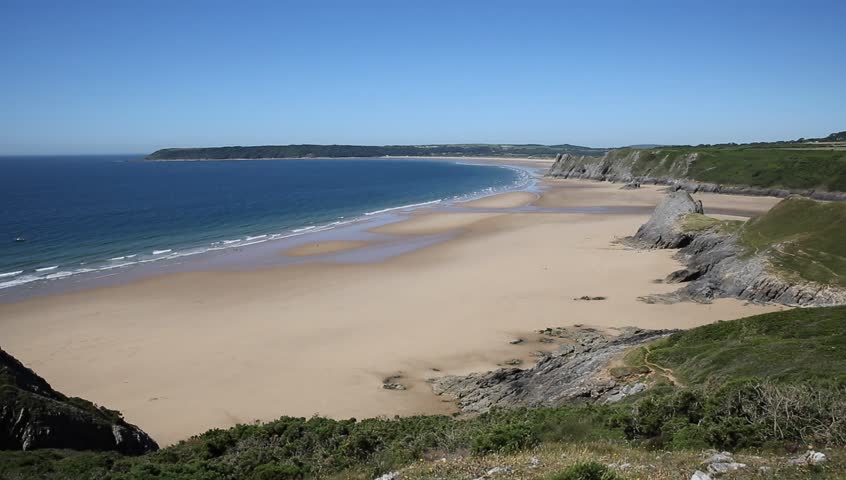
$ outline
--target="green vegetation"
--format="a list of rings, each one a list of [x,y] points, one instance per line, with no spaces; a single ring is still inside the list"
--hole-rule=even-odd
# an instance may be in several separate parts
[[[419,157],[440,156],[485,156],[508,157],[553,157],[561,152],[579,155],[598,156],[604,154],[607,150],[563,144],[550,146],[534,144],[511,145],[507,144],[454,144],[450,145],[369,146],[347,145],[308,145],[212,147],[204,148],[173,148],[158,150],[145,158],[149,160],[193,160],[218,159],[308,158],[369,157],[396,156]]]
[[[681,227],[683,231],[692,233],[697,232],[701,232],[712,229],[719,233],[730,234],[736,233],[744,223],[744,221],[734,220],[720,220],[701,214],[694,213],[683,216],[681,223]]]
[[[779,203],[764,215],[753,219],[746,223],[741,230],[740,241],[751,253],[766,252],[776,267],[789,274],[793,274],[810,281],[846,287],[846,203],[827,203],[798,198],[788,198]]]
[[[170,447],[138,457],[115,454],[55,450],[0,452],[0,478],[215,479],[372,478],[378,474],[406,467],[403,478],[471,478],[482,475],[491,465],[529,464],[527,455],[542,457],[541,467],[526,467],[524,478],[680,478],[681,472],[689,475],[701,460],[696,453],[705,448],[760,449],[750,464],[779,455],[779,478],[800,478],[808,471],[784,466],[785,447],[798,448],[808,444],[836,451],[846,442],[846,307],[790,310],[709,325],[676,334],[626,355],[626,375],[652,374],[676,378],[683,387],[664,382],[619,404],[529,409],[498,410],[463,420],[442,416],[421,416],[389,419],[341,420],[284,417],[265,424],[240,425],[226,430],[216,429]],[[589,461],[599,458],[643,462],[636,468],[653,469],[632,476]],[[819,472],[819,478],[833,478],[846,473],[846,463],[832,462]],[[677,452],[656,458],[655,448]],[[444,457],[451,459],[445,462],[420,462]],[[748,478],[741,472],[732,478]]]
[[[568,467],[564,470],[549,477],[549,480],[622,480],[622,477],[618,476],[612,469],[602,464],[595,462],[588,462],[584,463],[578,463]]]
[[[730,380],[734,381],[764,378],[781,383],[792,383],[809,380],[831,380],[846,384],[846,306],[808,309],[798,309],[755,316],[737,320],[720,322],[677,333],[649,346],[648,361],[670,369],[683,383],[697,385],[720,385]]]
[[[800,190],[846,191],[846,150],[805,148],[803,144],[775,147],[771,144],[758,145],[693,146],[664,147],[650,150],[621,149],[610,152],[610,158],[623,162],[628,157],[632,173],[638,176],[667,177],[686,179],[709,183]],[[629,154],[639,152],[636,162]]]

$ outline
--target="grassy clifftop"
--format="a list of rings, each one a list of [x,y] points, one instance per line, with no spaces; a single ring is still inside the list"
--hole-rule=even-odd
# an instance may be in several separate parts
[[[783,200],[764,215],[750,220],[740,230],[740,242],[752,253],[765,252],[775,266],[784,272],[817,283],[846,287],[846,204],[838,202],[827,203],[794,197]]]
[[[723,185],[744,186],[766,189],[774,188],[799,191],[816,190],[831,192],[846,192],[846,148],[835,146],[811,146],[803,144],[761,144],[713,146],[677,146],[648,149],[635,149],[629,148],[612,150],[602,159],[589,157],[564,159],[561,163],[550,170],[550,175],[623,180],[638,178],[689,180],[698,182]]]
[[[715,384],[752,378],[765,378],[784,383],[790,383],[815,379],[832,380],[846,383],[846,307],[829,307],[816,309],[799,309],[762,315],[731,321],[720,322],[681,332],[656,342],[648,348],[648,361],[669,369],[684,382],[695,385]]]

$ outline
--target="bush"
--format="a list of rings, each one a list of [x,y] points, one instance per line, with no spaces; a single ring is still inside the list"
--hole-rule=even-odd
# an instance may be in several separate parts
[[[482,433],[473,439],[472,450],[477,454],[514,452],[528,447],[537,442],[531,431],[526,425],[516,424],[509,424],[511,425],[496,426],[488,431]]]
[[[622,478],[609,468],[604,465],[593,462],[575,464],[558,473],[552,475],[548,480],[622,480]]]
[[[255,469],[251,477],[252,480],[293,480],[303,478],[303,473],[300,468],[293,465],[285,464],[264,464]]]

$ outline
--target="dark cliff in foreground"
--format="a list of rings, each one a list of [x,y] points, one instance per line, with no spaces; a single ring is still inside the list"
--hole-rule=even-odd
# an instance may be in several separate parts
[[[846,200],[846,151],[842,147],[803,143],[776,147],[772,144],[692,147],[661,147],[653,149],[614,149],[599,157],[590,157],[564,152],[557,156],[547,175],[551,177],[586,179],[626,183],[643,183],[675,186],[690,192],[708,192],[785,197],[796,194],[822,200]]]
[[[83,399],[68,397],[54,390],[46,381],[0,348],[0,450],[30,450],[44,448],[58,448],[80,450],[113,450],[127,454],[140,454],[156,450],[159,446],[145,432],[123,420],[118,412],[99,407]]]
[[[474,144],[365,146],[359,145],[304,145],[210,147],[200,148],[169,148],[159,150],[147,156],[146,160],[215,160],[299,158],[380,157],[388,156],[407,157],[486,157],[543,157],[550,158],[561,152],[572,153],[578,155],[603,155],[607,150],[565,144],[559,145],[519,144]]]

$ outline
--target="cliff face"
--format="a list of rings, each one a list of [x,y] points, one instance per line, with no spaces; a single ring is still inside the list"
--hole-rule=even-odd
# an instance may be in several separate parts
[[[830,306],[846,304],[846,290],[835,285],[829,285],[788,276],[778,270],[766,253],[747,255],[737,235],[727,235],[712,230],[696,236],[690,244],[679,251],[678,258],[687,264],[687,268],[669,275],[667,282],[681,281],[686,284],[677,292],[649,297],[647,301],[670,302],[681,300],[690,300],[706,302],[719,297],[737,298],[760,303],[771,302],[794,306]]]
[[[846,193],[815,188],[795,188],[765,187],[744,185],[742,181],[719,183],[695,180],[696,173],[722,167],[712,167],[705,164],[703,153],[691,151],[622,149],[609,151],[601,157],[580,156],[567,153],[559,154],[547,174],[550,177],[586,179],[619,183],[638,183],[666,185],[692,193],[703,192],[764,196],[786,197],[795,194],[821,200],[846,200]],[[731,179],[731,172],[726,172],[726,177]],[[780,172],[783,175],[789,177],[789,173]],[[758,161],[757,157],[749,162]]]
[[[670,274],[665,281],[669,283],[684,283],[683,288],[673,293],[644,297],[644,301],[667,303],[684,300],[707,302],[718,297],[730,297],[757,302],[771,302],[797,306],[829,306],[846,304],[846,279],[843,275],[846,263],[842,260],[846,243],[846,205],[839,203],[825,203],[794,197],[783,200],[768,213],[744,223],[711,219],[702,215],[701,203],[694,202],[685,192],[674,192],[667,197],[635,235],[623,242],[639,248],[680,248],[677,258],[686,264],[686,268]]]
[[[27,450],[42,448],[62,448],[80,450],[113,450],[128,454],[139,454],[157,450],[159,446],[148,435],[137,427],[124,421],[117,412],[100,407],[80,398],[70,398],[52,389],[46,381],[0,348],[0,449]]]

